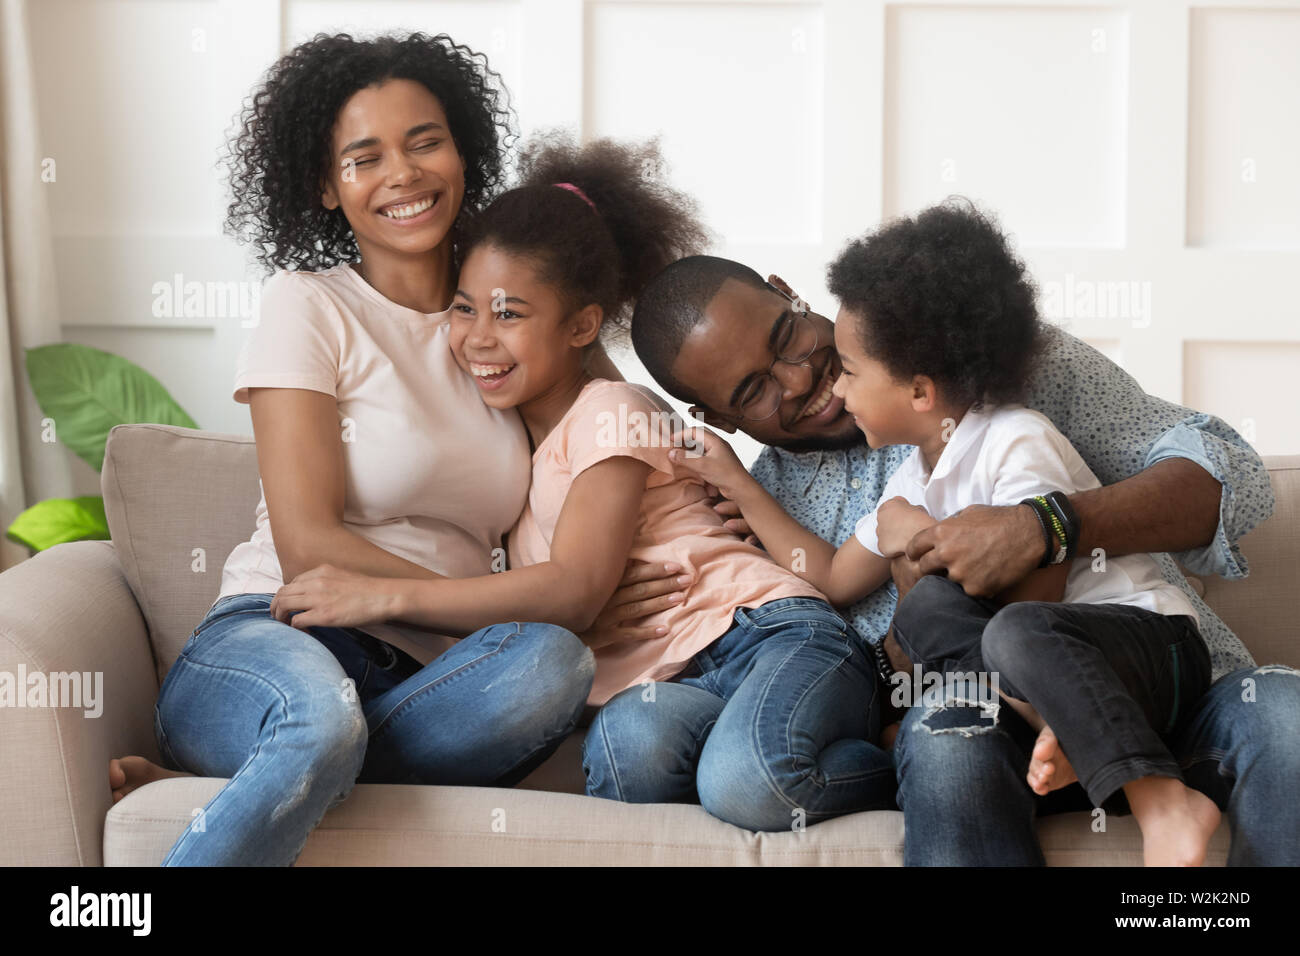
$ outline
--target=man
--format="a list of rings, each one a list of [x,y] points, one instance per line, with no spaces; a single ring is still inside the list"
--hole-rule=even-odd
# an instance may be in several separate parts
[[[1268,475],[1257,453],[1225,422],[1145,394],[1134,379],[1091,347],[1053,326],[1024,404],[1045,414],[1077,449],[1104,487],[1068,496],[1082,529],[1079,555],[1154,552],[1164,574],[1193,600],[1218,678],[1196,707],[1174,749],[1188,784],[1210,796],[1231,821],[1230,864],[1300,864],[1300,812],[1276,801],[1289,782],[1300,778],[1300,673],[1288,668],[1256,668],[1245,648],[1190,587],[1169,553],[1195,572],[1240,579],[1249,572],[1237,541],[1271,514],[1274,502]],[[750,471],[801,524],[836,546],[852,535],[857,518],[876,507],[883,484],[913,449],[904,445],[871,449],[830,389],[840,371],[831,321],[809,309],[777,275],[766,282],[750,268],[718,257],[696,256],[676,262],[652,282],[639,299],[631,330],[638,354],[656,380],[706,424],[726,433],[741,430],[767,446]],[[1087,807],[1077,786],[1038,798],[1025,783],[1034,733],[1005,708],[995,721],[966,706],[909,709],[895,743],[900,805],[906,813],[905,863],[953,865],[1042,864],[1034,827],[1035,814]],[[923,574],[944,573],[972,596],[995,596],[1036,567],[1043,553],[1043,530],[1029,507],[971,507],[918,534],[893,565],[893,580],[848,611],[851,622],[872,647],[885,681],[894,664],[908,666],[888,634],[896,605]],[[784,355],[777,338],[793,315],[817,330],[817,346],[808,355]],[[641,583],[638,596],[648,600],[622,612],[625,620],[654,607],[654,594],[676,587],[669,578]],[[744,521],[733,517],[728,526],[748,534]],[[719,512],[734,516],[736,509],[722,501]]]

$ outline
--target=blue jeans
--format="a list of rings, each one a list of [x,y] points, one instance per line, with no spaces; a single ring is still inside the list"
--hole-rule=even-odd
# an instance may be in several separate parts
[[[1090,808],[1091,803],[1077,784],[1038,798],[1026,784],[1029,755],[1037,734],[1007,706],[1001,709],[995,725],[957,727],[952,720],[919,706],[909,709],[894,745],[899,781],[898,801],[905,814],[905,865],[1041,865],[1045,862],[1035,832],[1035,816]],[[1300,813],[1291,798],[1300,770],[1300,672],[1285,666],[1243,668],[1218,679],[1192,708],[1168,748],[1177,759],[1186,784],[1208,795],[1227,816],[1232,834],[1228,865],[1300,865]]]
[[[171,767],[200,775],[231,778],[174,844],[163,865],[289,865],[327,810],[343,800],[356,782],[511,786],[544,761],[573,730],[593,681],[594,657],[572,632],[546,623],[503,623],[475,631],[424,668],[404,653],[355,629],[315,627],[302,631],[269,616],[272,593],[253,593],[224,597],[209,610],[164,680],[155,710],[155,730],[162,758]]]
[[[589,795],[636,803],[700,802],[711,815],[749,830],[787,830],[855,811],[894,808],[895,775],[891,755],[874,744],[879,730],[878,681],[858,636],[826,602],[799,597],[774,600],[756,609],[737,609],[730,630],[694,657],[691,666],[673,681],[633,686],[616,695],[597,712],[584,744],[583,761]]]

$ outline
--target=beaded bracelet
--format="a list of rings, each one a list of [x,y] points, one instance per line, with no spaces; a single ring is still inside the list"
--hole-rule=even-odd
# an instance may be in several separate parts
[[[1045,496],[1046,500],[1063,524],[1066,532],[1065,539],[1067,550],[1066,559],[1073,559],[1076,555],[1081,533],[1081,525],[1076,513],[1065,494],[1059,491],[1053,491]]]
[[[1049,565],[1052,552],[1053,539],[1051,530],[1046,520],[1039,509],[1038,503],[1032,498],[1027,498],[1020,501],[1021,505],[1028,505],[1038,520],[1043,531],[1045,542],[1044,555],[1037,567],[1042,568]]]

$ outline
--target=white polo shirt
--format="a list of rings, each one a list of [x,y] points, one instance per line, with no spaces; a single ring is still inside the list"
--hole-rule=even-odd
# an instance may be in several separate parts
[[[899,495],[940,521],[973,504],[1000,506],[1016,505],[1025,498],[1056,490],[1069,494],[1102,486],[1066,437],[1041,413],[1016,403],[968,410],[951,434],[931,474],[918,448],[902,463],[887,482],[879,499],[880,504]],[[1181,589],[1165,580],[1154,558],[1146,553],[1109,557],[1080,555],[1074,558],[1061,603],[1112,603],[1138,606],[1166,615],[1187,614],[1199,623],[1198,615]],[[876,511],[864,515],[856,525],[855,536],[869,550],[879,554]]]

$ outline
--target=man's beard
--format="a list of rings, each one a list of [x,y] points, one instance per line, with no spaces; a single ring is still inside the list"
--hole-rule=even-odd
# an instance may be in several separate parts
[[[851,449],[866,443],[866,439],[860,429],[854,428],[840,438],[820,438],[796,439],[784,442],[773,443],[773,446],[792,453],[804,453],[818,451],[835,451]]]

